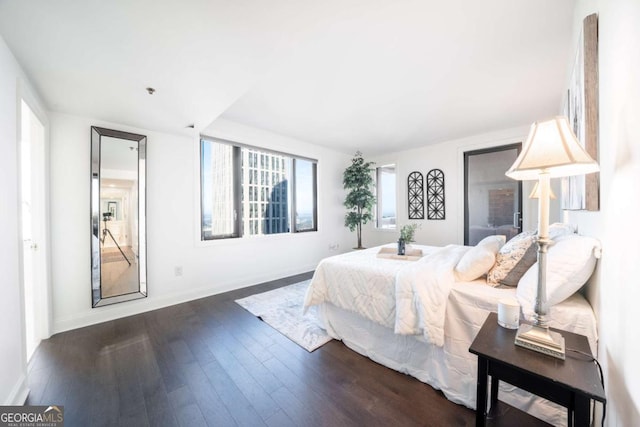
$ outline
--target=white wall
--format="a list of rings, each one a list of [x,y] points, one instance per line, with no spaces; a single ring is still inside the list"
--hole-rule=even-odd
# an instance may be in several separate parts
[[[208,242],[199,242],[199,164],[197,136],[185,136],[154,132],[88,118],[51,113],[52,265],[54,331],[58,332],[153,309],[200,297],[312,270],[320,259],[336,253],[329,251],[329,244],[338,244],[340,250],[348,248],[349,232],[342,224],[343,210],[342,170],[348,165],[349,156],[303,142],[221,120],[205,131],[208,135],[318,159],[319,232],[266,236]],[[148,298],[99,308],[91,309],[89,209],[90,129],[93,125],[147,135],[147,216]],[[178,277],[173,274],[176,266],[182,267],[183,275]]]
[[[464,244],[464,167],[463,160],[464,152],[524,142],[530,127],[524,126],[517,128],[509,129],[441,143],[420,148],[377,157],[365,158],[379,165],[396,163],[398,209],[397,230],[392,231],[376,229],[373,224],[368,224],[363,230],[363,245],[372,246],[397,241],[400,227],[407,223],[417,223],[421,225],[416,234],[416,243],[439,246],[453,243]],[[435,168],[441,169],[445,176],[445,220],[409,220],[407,201],[407,176],[414,171],[419,171],[426,176],[427,172]],[[532,186],[531,182],[523,182],[523,228],[528,230],[537,228],[537,203],[527,198]],[[550,217],[552,221],[561,221],[561,213],[558,201],[552,201]],[[553,182],[554,190],[559,195],[559,182]],[[426,217],[426,199],[425,201],[425,219]]]
[[[19,183],[17,128],[19,119],[19,107],[18,100],[22,90],[35,94],[31,88],[19,65],[0,36],[0,230],[2,230],[2,243],[0,247],[0,271],[2,275],[0,282],[0,353],[0,404],[22,404],[28,393],[25,380],[26,362],[24,337],[23,308],[21,285],[20,254],[22,246],[19,241],[19,230],[20,226],[18,205],[19,195],[18,191]]]
[[[598,317],[600,339],[599,346],[599,358],[605,370],[607,400],[607,421],[610,426],[640,425],[640,364],[636,361],[640,350],[640,342],[635,324],[640,291],[638,280],[640,273],[640,250],[635,238],[638,234],[637,218],[640,211],[640,194],[637,187],[640,182],[640,79],[640,3],[636,0],[582,0],[577,3],[574,18],[574,37],[576,41],[584,17],[595,12],[599,14],[599,79],[600,121],[599,152],[601,171],[601,212],[571,212],[567,215],[570,222],[577,223],[582,233],[600,237],[603,243],[603,256],[596,277],[589,290],[590,299]]]

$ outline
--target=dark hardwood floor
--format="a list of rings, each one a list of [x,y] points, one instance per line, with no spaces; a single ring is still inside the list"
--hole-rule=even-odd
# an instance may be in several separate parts
[[[30,366],[28,379],[31,392],[26,403],[33,405],[64,405],[66,426],[306,426],[470,426],[475,422],[473,411],[450,402],[439,392],[413,378],[386,368],[352,351],[336,340],[310,354],[233,302],[236,299],[310,278],[312,273],[308,273],[56,335],[41,343]]]

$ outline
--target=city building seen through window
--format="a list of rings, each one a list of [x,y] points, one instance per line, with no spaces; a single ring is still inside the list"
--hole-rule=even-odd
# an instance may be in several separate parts
[[[201,234],[203,240],[310,231],[317,231],[317,162],[313,160],[207,138],[202,138],[200,154],[201,159]]]

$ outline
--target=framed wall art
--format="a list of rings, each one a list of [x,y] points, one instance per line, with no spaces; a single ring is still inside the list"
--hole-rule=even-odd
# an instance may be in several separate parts
[[[424,219],[424,193],[423,174],[417,171],[415,171],[409,174],[407,183],[408,193],[408,219]]]
[[[433,169],[428,172],[426,180],[427,182],[427,215],[430,220],[445,220],[445,198],[444,173],[439,169]]]
[[[598,95],[598,21],[596,13],[585,17],[579,42],[564,108],[564,113],[569,119],[570,124],[582,145],[592,158],[598,161],[598,110],[599,106]],[[562,183],[562,209],[599,211],[599,173],[592,174],[563,178]]]

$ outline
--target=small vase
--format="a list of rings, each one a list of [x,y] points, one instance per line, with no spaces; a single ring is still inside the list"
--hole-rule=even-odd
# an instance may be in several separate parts
[[[406,247],[405,241],[403,239],[399,239],[398,242],[398,255],[405,255]]]

